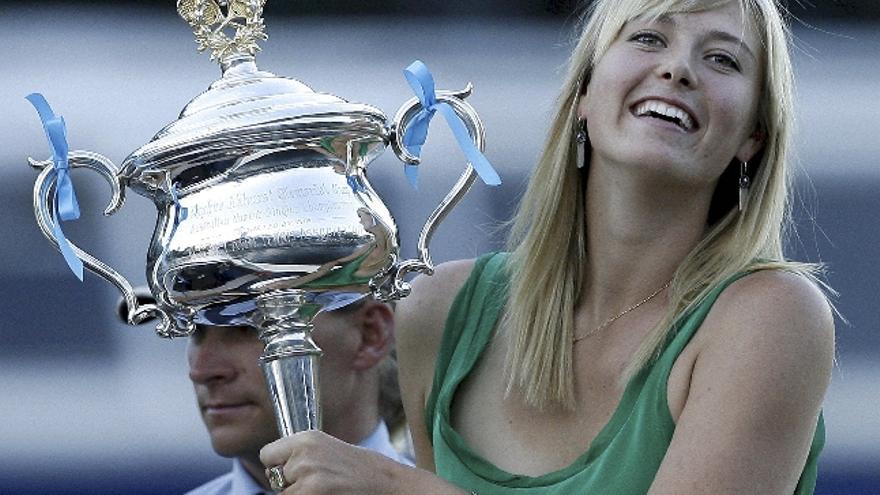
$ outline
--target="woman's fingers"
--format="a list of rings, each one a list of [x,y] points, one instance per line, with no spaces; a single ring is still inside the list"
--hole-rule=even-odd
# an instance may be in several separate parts
[[[285,437],[269,444],[263,447],[260,452],[260,461],[268,468],[284,465],[291,456],[294,448],[294,437]]]
[[[294,464],[303,452],[310,452],[314,458],[329,457],[324,455],[326,450],[333,445],[341,442],[320,431],[313,430],[300,432],[290,436],[279,439],[263,447],[260,452],[260,461],[268,468],[276,466],[290,466]]]
[[[346,494],[355,494],[360,495],[378,493],[383,494],[388,493],[385,484],[388,480],[378,480],[386,470],[381,468],[381,462],[397,465],[394,461],[386,458],[380,454],[350,445],[319,431],[305,431],[286,437],[266,445],[260,452],[260,460],[267,468],[266,473],[270,481],[274,478],[273,488],[305,495]]]

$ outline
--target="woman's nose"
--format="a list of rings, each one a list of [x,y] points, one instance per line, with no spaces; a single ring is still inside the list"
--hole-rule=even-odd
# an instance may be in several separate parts
[[[697,83],[696,76],[691,67],[690,61],[685,54],[679,54],[671,53],[667,59],[658,67],[658,71],[661,78],[676,85],[680,85],[686,88],[694,88]]]

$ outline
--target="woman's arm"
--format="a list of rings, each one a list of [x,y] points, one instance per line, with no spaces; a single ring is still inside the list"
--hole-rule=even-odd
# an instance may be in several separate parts
[[[677,423],[672,441],[650,490],[649,495],[726,494],[760,493],[769,495],[793,493],[807,458],[824,395],[830,380],[834,357],[834,327],[832,314],[826,301],[814,284],[797,275],[776,271],[764,271],[750,275],[731,285],[719,298],[699,332],[706,332],[693,367],[687,399]]]
[[[445,263],[437,266],[432,276],[420,276],[413,281],[411,295],[400,302],[395,312],[396,335],[399,366],[399,381],[407,420],[411,433],[418,467],[434,472],[434,460],[431,440],[428,435],[424,418],[426,402],[431,390],[436,362],[446,320],[451,304],[473,268],[473,260]]]

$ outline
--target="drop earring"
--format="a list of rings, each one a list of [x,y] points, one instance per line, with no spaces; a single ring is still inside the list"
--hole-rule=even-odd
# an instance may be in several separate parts
[[[748,175],[748,162],[745,161],[741,163],[740,174],[738,185],[738,208],[739,212],[743,212],[750,188],[750,179]]]
[[[576,154],[576,164],[578,169],[581,169],[585,167],[585,146],[587,141],[586,124],[586,120],[579,120],[575,138]]]

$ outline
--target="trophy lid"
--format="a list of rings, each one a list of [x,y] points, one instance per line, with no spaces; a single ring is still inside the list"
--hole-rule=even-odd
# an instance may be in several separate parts
[[[246,157],[293,149],[308,149],[344,163],[367,162],[383,151],[389,133],[383,111],[369,105],[352,103],[333,95],[316,92],[301,82],[257,69],[254,59],[258,39],[265,39],[261,15],[265,0],[231,0],[218,4],[213,0],[178,0],[178,11],[193,27],[200,51],[210,48],[223,69],[223,76],[185,106],[178,119],[161,130],[149,142],[132,153],[122,164],[122,175],[130,179],[133,187],[147,193],[167,190],[175,183],[183,192],[227,171]],[[230,39],[222,30],[237,28],[235,37]],[[229,9],[225,16],[220,10],[221,5]]]

